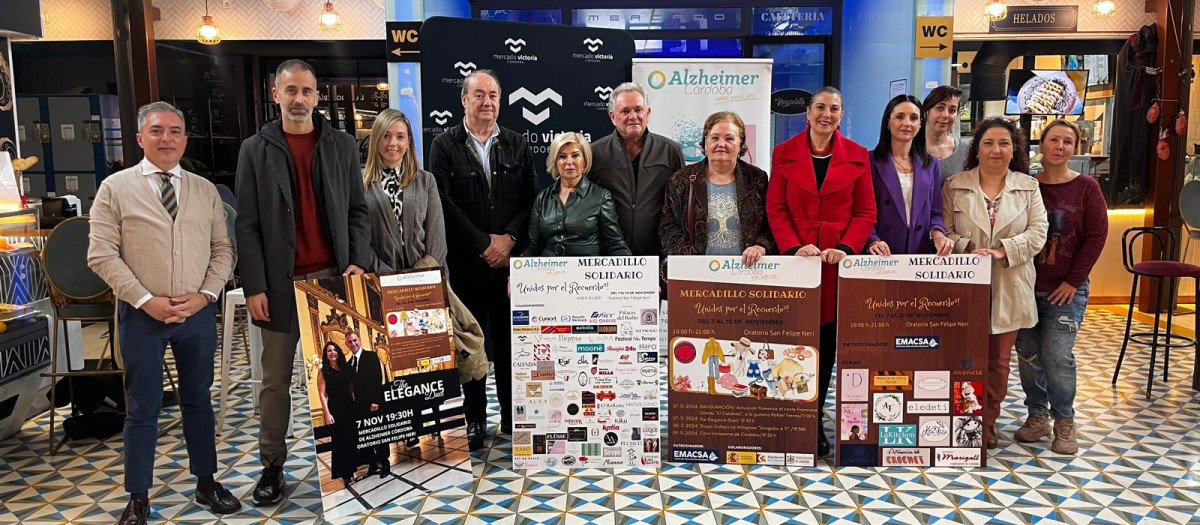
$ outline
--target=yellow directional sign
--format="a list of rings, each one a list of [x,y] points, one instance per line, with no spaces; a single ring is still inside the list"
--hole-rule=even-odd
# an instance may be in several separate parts
[[[953,40],[953,17],[943,17],[923,16],[917,18],[915,36],[915,58],[951,58],[953,50],[952,46]]]

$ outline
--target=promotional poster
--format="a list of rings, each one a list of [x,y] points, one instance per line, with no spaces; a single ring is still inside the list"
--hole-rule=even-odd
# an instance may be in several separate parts
[[[489,21],[441,17],[431,17],[420,28],[422,133],[426,153],[437,135],[462,123],[465,116],[461,93],[463,81],[473,71],[484,69],[496,72],[501,88],[499,124],[522,135],[529,142],[535,167],[544,166],[551,142],[556,135],[570,131],[581,132],[590,143],[614,132],[608,114],[609,96],[617,85],[629,80],[634,44],[628,32],[612,29]],[[550,184],[549,177],[541,174],[543,186]]]
[[[440,268],[385,275],[342,276],[295,283],[308,400],[311,411],[323,507],[327,518],[354,514],[471,481],[472,475],[444,276]]]
[[[845,258],[839,267],[836,463],[841,466],[980,467],[986,464],[983,430],[990,310],[991,261],[981,256],[957,254],[944,257],[930,255],[854,256]]]
[[[668,287],[670,348],[668,354],[670,461],[801,466],[814,466],[818,424],[818,342],[820,298],[820,263],[817,257],[767,256],[748,269],[737,256],[671,256],[668,265]]]
[[[560,258],[511,258],[513,385],[513,467],[520,469],[660,466],[660,391],[658,295],[658,257],[564,257]]]
[[[674,59],[640,58],[633,61],[633,80],[644,86],[654,116],[652,130],[673,140],[681,146],[687,163],[699,162],[704,155],[701,145],[704,122],[709,115],[722,111],[736,112],[745,124],[747,153],[745,160],[759,166],[770,166],[770,156],[773,145],[771,137],[771,99],[772,59],[735,59],[701,58]]]

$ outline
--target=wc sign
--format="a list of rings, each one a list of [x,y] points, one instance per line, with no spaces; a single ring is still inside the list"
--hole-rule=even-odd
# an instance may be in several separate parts
[[[915,44],[914,54],[915,58],[951,58],[953,51],[953,17],[920,16],[916,19]]]
[[[387,54],[388,62],[420,62],[419,37],[419,30],[421,22],[410,22],[387,22],[386,26],[388,38],[386,39],[387,45]]]

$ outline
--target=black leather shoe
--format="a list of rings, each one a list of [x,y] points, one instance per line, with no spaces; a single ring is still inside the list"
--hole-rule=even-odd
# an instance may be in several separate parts
[[[263,468],[259,482],[256,485],[253,492],[253,499],[256,505],[269,505],[277,503],[283,498],[285,486],[282,466],[269,466]]]
[[[386,460],[379,464],[380,468],[379,476],[381,479],[390,476],[390,463]]]
[[[467,422],[467,435],[469,448],[472,452],[483,448],[485,436],[485,428],[483,423],[475,422]]]
[[[118,525],[146,525],[150,509],[148,499],[142,498],[132,497],[119,518]]]
[[[511,436],[512,430],[511,422],[507,421],[502,421],[500,427],[500,433]]]
[[[817,451],[818,457],[828,457],[831,453],[831,445],[823,430],[819,430],[818,437],[818,444]]]
[[[201,504],[209,506],[212,513],[217,514],[227,514],[235,512],[242,508],[241,502],[219,483],[215,481],[205,488],[201,488],[198,484],[196,492],[196,501]]]

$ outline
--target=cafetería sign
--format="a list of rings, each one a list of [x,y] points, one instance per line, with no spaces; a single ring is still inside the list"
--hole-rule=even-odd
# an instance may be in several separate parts
[[[1006,18],[989,22],[989,33],[1047,33],[1076,32],[1078,28],[1078,6],[1009,6]]]

